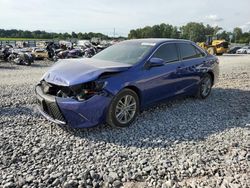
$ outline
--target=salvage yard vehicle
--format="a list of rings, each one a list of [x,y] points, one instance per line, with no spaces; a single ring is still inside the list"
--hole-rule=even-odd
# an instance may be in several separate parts
[[[30,49],[22,48],[24,49],[18,48],[14,48],[9,51],[11,51],[10,55],[9,55],[7,60],[9,61],[7,62],[13,63],[19,65],[29,65],[27,66],[32,65],[30,64],[34,62],[34,56],[31,54]]]
[[[5,45],[7,46],[2,46],[0,49],[0,59],[4,61],[8,61],[8,57],[9,57],[11,53],[11,49],[14,48],[10,45]]]
[[[33,57],[31,53],[23,52],[21,52],[17,54],[17,56],[13,61],[15,64],[20,65],[25,65],[30,66],[34,61]]]
[[[126,127],[133,123],[140,111],[157,103],[174,98],[178,96],[195,96],[202,99],[207,98],[210,94],[212,86],[216,83],[219,72],[218,59],[201,48],[191,41],[174,39],[138,39],[120,42],[102,51],[91,58],[73,59],[61,60],[50,69],[42,78],[35,88],[38,104],[38,108],[41,114],[54,123],[65,125],[66,124],[74,128],[91,127],[105,122],[114,127]]]
[[[32,62],[33,63],[34,62],[34,58],[30,51],[27,49],[13,49],[12,48],[11,53],[8,57],[8,62],[13,63],[19,65],[26,65],[30,66]]]
[[[211,36],[207,36],[207,41],[205,42],[198,42],[197,44],[202,48],[208,51],[208,53],[212,54],[213,55],[221,55],[227,52],[228,52],[229,48],[229,44],[226,40],[220,39],[215,39],[216,37]]]
[[[36,60],[41,60],[46,59],[50,56],[48,56],[48,51],[46,49],[40,48],[35,48],[32,50],[32,54]]]
[[[246,54],[250,53],[250,46],[245,46],[241,48],[236,51],[237,54]]]
[[[0,45],[0,60],[4,60],[5,58],[5,54],[4,47],[3,49]]]
[[[22,48],[13,48],[13,46],[9,45],[5,45],[7,46],[2,47],[0,54],[0,59],[1,59],[6,62],[13,63],[19,65],[32,65],[30,64],[34,62],[34,59],[31,53],[30,54],[30,49]]]
[[[239,46],[233,46],[235,47],[231,47],[228,52],[230,54],[236,54],[237,50],[243,48]]]
[[[84,52],[84,57],[90,58],[96,54],[97,53],[97,49],[93,46],[92,45],[90,46],[86,48],[85,47],[83,54]]]
[[[78,58],[82,57],[84,53],[83,50],[79,49],[72,49],[70,50],[64,50],[62,51],[58,50],[58,54],[56,51],[54,56],[53,58],[55,62],[56,61],[59,59],[65,59],[74,58]]]

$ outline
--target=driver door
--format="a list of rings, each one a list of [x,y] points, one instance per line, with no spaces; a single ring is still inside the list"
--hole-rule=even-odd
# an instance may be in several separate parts
[[[164,60],[165,62],[162,66],[146,68],[143,69],[142,77],[140,86],[141,85],[143,88],[143,98],[144,104],[148,105],[167,98],[174,96],[176,93],[178,88],[177,85],[180,79],[179,72],[181,65],[178,54],[177,47],[175,43],[166,43],[168,44],[164,44],[157,49],[154,53],[151,58],[159,58]]]

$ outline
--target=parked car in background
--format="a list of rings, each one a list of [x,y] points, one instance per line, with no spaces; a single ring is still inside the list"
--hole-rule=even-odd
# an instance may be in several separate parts
[[[40,48],[34,48],[32,51],[32,55],[34,56],[35,60],[41,60],[46,59],[50,56],[48,56],[48,51],[46,49]]]
[[[20,65],[26,65],[30,66],[34,61],[34,57],[32,53],[31,54],[31,49],[27,48],[14,48],[11,50],[11,54],[8,57],[8,61],[15,64]]]
[[[41,114],[51,121],[58,124],[67,124],[72,127],[76,128],[89,127],[105,122],[112,126],[119,127],[127,127],[134,121],[140,111],[159,102],[175,98],[177,96],[195,96],[202,99],[207,98],[210,94],[212,87],[217,80],[219,71],[218,60],[215,56],[209,54],[194,43],[188,40],[166,39],[140,39],[136,40],[130,40],[118,43],[102,51],[91,58],[60,60],[44,75],[38,84],[35,89]]]
[[[245,54],[250,53],[250,46],[245,46],[241,48],[236,51],[237,54]]]
[[[228,52],[230,54],[236,54],[236,51],[242,48],[243,47],[237,46],[233,46],[235,47],[231,47]]]
[[[74,58],[78,58],[82,57],[84,53],[83,50],[79,49],[73,49],[71,50],[67,50],[59,51],[58,53],[54,53],[57,55],[54,56],[54,60],[63,59]]]
[[[0,60],[7,61],[8,61],[8,57],[10,56],[12,52],[13,46],[9,45],[4,45],[6,46],[0,46]]]

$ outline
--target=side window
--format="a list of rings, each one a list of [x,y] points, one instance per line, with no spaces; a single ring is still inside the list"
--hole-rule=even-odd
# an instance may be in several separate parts
[[[196,51],[197,55],[197,57],[202,57],[206,56],[206,54],[196,47],[194,47]]]
[[[200,53],[202,52],[197,53],[198,48],[197,50],[193,45],[186,43],[181,43],[179,44],[178,44],[180,51],[181,56],[183,60],[195,58],[201,57],[204,56]]]
[[[154,53],[153,57],[158,58],[160,58],[166,61],[167,62],[171,62],[178,61],[178,56],[177,49],[175,44],[165,44],[158,48],[158,50]]]

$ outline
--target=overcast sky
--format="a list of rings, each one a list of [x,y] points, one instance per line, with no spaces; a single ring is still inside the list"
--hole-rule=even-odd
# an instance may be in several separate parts
[[[163,23],[167,23],[178,26],[183,25],[191,21],[207,23],[214,26],[218,25],[229,31],[236,27],[241,27],[245,31],[250,31],[250,0],[165,0],[0,0],[0,28],[7,29],[42,30],[53,32],[97,32],[101,32],[105,34],[112,35],[115,27],[117,35],[127,35],[130,29]]]

